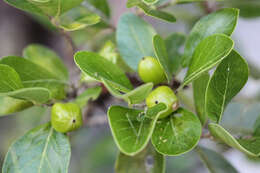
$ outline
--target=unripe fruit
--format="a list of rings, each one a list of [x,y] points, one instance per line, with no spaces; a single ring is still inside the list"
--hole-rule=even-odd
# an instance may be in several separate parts
[[[159,63],[155,58],[147,56],[148,57],[143,57],[141,61],[139,62],[138,69],[138,73],[142,81],[146,83],[151,82],[155,85],[160,83],[166,81],[166,77],[163,69]]]
[[[57,131],[63,133],[69,132],[77,129],[82,126],[82,121],[83,123],[81,110],[80,108],[77,104],[73,103],[55,103],[52,108],[51,115],[51,123],[53,128]]]
[[[148,107],[152,107],[156,105],[156,104],[163,103],[167,105],[168,106],[167,111],[162,114],[161,114],[159,118],[164,118],[171,114],[173,111],[177,110],[178,106],[178,99],[174,92],[169,87],[165,86],[160,86],[154,90],[150,93],[146,99],[146,104]]]

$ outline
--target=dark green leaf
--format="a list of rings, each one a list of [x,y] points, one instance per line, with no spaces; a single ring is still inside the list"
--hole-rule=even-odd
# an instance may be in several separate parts
[[[238,172],[224,157],[220,154],[212,150],[202,147],[197,147],[196,150],[199,155],[201,159],[204,163],[208,169],[210,173],[238,173]]]
[[[156,122],[161,113],[163,113],[166,109],[166,105],[161,103],[149,109],[145,112],[142,110],[132,109],[119,106],[111,106],[108,111],[108,117],[111,130],[115,141],[117,145],[121,152],[127,155],[131,155],[132,156],[143,150],[147,144],[151,136]]]
[[[170,63],[170,61],[168,57],[166,46],[164,41],[159,35],[155,35],[153,38],[153,44],[156,56],[157,59],[161,66],[164,70],[165,76],[167,77],[168,83],[170,83],[172,79]]]
[[[75,99],[75,101],[80,107],[84,107],[90,99],[95,100],[98,98],[101,93],[102,89],[101,87],[92,87],[94,88],[89,88],[87,89]]]
[[[7,65],[0,64],[0,93],[8,92],[17,90],[18,89],[23,88],[23,85],[21,80],[19,76],[15,70],[9,66]]]
[[[40,0],[4,0],[4,1],[13,6],[20,9],[28,12],[35,13],[42,15],[53,16],[58,16],[72,8],[78,6],[83,0]]]
[[[206,92],[206,97],[205,104],[206,112],[209,118],[213,121],[219,123],[221,119],[223,113],[226,106],[231,100],[243,87],[246,83],[248,79],[248,66],[245,60],[236,52],[232,51],[218,66],[215,71],[208,84]]]
[[[116,163],[115,168],[115,172],[118,173],[142,173],[146,172],[153,173],[164,173],[165,171],[165,160],[164,156],[157,152],[151,144],[148,144],[146,148],[135,156],[128,156],[122,153],[119,154]]]
[[[185,35],[183,34],[178,33],[174,33],[172,34],[166,38],[165,42],[169,59],[170,61],[171,72],[176,74],[179,71],[181,63],[181,59],[182,57],[180,51],[181,46],[184,44],[185,40]]]
[[[58,55],[52,50],[44,46],[36,44],[34,44],[27,46],[23,51],[23,56],[32,62],[40,66],[48,71],[61,80],[68,80],[69,76],[68,77],[68,72],[67,68],[62,61]]]
[[[0,117],[2,116],[11,114],[17,112],[21,111],[32,106],[33,104],[30,102],[22,100],[9,97],[0,97]]]
[[[246,139],[240,139],[238,140],[236,139],[228,132],[222,127],[220,125],[212,123],[210,123],[209,126],[210,133],[216,138],[220,140],[231,147],[235,148],[246,154],[251,156],[256,157],[260,156],[260,149],[259,151],[260,145],[260,138],[258,137],[254,137]]]
[[[107,1],[108,0],[86,0],[97,9],[99,10],[108,17],[110,16],[110,10],[109,5]]]
[[[116,34],[117,44],[119,51],[121,55],[125,61],[132,69],[137,70],[139,62],[143,56],[154,56],[152,39],[153,37],[156,33],[154,29],[147,23],[145,21],[138,17],[133,14],[128,13],[121,16],[118,24]]]
[[[0,97],[3,96],[7,96],[28,101],[30,101],[36,104],[39,103],[46,103],[51,98],[51,94],[49,90],[45,88],[39,87],[35,87],[31,88],[24,88],[13,91],[2,93],[0,93]]]
[[[184,81],[182,85],[183,86],[189,83],[197,78],[201,75],[206,72],[212,68],[224,59],[231,51],[233,49],[234,43],[229,37],[222,34],[215,34],[206,38],[202,41],[199,44],[196,48],[194,52],[192,57],[191,62],[188,68],[188,72],[186,74]]]
[[[193,94],[195,105],[196,111],[200,120],[202,124],[203,125],[204,125],[207,119],[207,115],[205,111],[205,96],[206,90],[210,77],[211,76],[207,73],[204,74],[193,82]]]
[[[86,8],[82,6],[79,6],[72,9],[60,16],[59,21],[59,27],[63,28],[64,30],[71,31],[79,30],[91,25],[97,24],[101,19],[98,15],[90,11]]]
[[[170,155],[174,156],[179,155],[185,153],[189,151],[195,147],[199,141],[201,134],[201,124],[198,118],[192,113],[184,109],[180,108],[175,112],[171,115],[166,118],[157,121],[152,137],[152,142],[158,152],[166,155]]]
[[[23,173],[52,173],[50,172],[57,173],[67,173],[70,159],[71,152],[70,147],[69,141],[66,135],[57,132],[52,128],[50,123],[48,123],[35,128],[28,132],[22,137],[13,143],[8,152],[5,158],[3,166],[3,173],[12,173],[16,172]]]
[[[117,66],[111,62],[97,54],[92,52],[90,52],[82,51],[75,54],[75,62],[80,69],[85,73],[90,76],[100,81],[102,77],[106,80],[107,80],[113,84],[117,89],[124,92],[128,92],[129,91],[133,88],[129,80],[122,70]]]
[[[144,3],[140,3],[139,5],[138,3],[138,7],[142,9],[146,15],[154,17],[168,22],[176,22],[176,18],[170,13],[162,11],[155,9],[154,9],[150,7]]]
[[[186,43],[185,48],[184,55],[182,61],[183,66],[188,66],[193,56],[193,53],[198,44],[204,39],[212,34],[221,33],[228,35],[228,36],[231,35],[235,28],[237,21],[239,13],[239,9],[229,8],[225,8],[227,9],[222,9],[214,13],[212,13],[200,19],[195,25],[190,33]]]

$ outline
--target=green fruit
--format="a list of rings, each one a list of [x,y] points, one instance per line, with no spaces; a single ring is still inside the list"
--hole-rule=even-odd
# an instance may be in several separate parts
[[[146,99],[146,104],[148,107],[152,107],[159,103],[165,103],[168,107],[167,111],[162,114],[161,114],[159,118],[164,118],[171,114],[173,111],[177,110],[178,106],[178,99],[174,92],[169,87],[165,86],[160,86],[151,92]]]
[[[77,129],[82,126],[83,121],[82,119],[82,115],[80,107],[77,104],[73,103],[55,103],[52,108],[51,117],[51,123],[53,128],[57,131],[63,133],[69,132]]]
[[[141,61],[139,62],[138,69],[138,73],[142,81],[146,83],[151,82],[155,83],[153,84],[155,85],[160,83],[166,81],[166,77],[163,69],[159,63],[155,58],[147,56],[148,57],[143,57]]]

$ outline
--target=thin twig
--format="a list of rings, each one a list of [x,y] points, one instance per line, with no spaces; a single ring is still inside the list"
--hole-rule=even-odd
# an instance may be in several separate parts
[[[61,34],[62,34],[67,41],[71,48],[71,53],[73,57],[74,54],[77,50],[77,48],[72,39],[69,33],[69,32],[66,31],[62,29],[60,29]]]

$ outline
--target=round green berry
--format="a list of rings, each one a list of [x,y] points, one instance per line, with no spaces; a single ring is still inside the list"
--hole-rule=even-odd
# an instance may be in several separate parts
[[[148,57],[143,57],[141,61],[139,62],[138,69],[138,73],[142,81],[146,83],[151,82],[155,85],[163,82],[166,81],[166,77],[163,69],[159,63],[158,60],[152,57],[146,56]]]
[[[159,118],[164,118],[171,114],[173,111],[177,110],[178,106],[178,99],[174,92],[173,93],[172,89],[167,86],[159,86],[150,93],[146,99],[146,103],[147,107],[152,107],[156,105],[156,104],[163,103],[167,105],[168,106],[167,111],[162,114],[161,114]]]
[[[51,115],[51,123],[53,128],[57,131],[63,133],[69,132],[77,129],[82,126],[83,121],[82,119],[82,115],[80,107],[78,105],[74,103],[55,103],[52,108]]]

